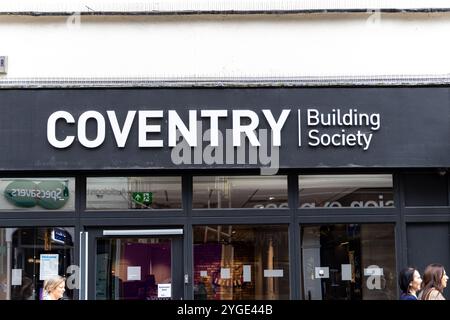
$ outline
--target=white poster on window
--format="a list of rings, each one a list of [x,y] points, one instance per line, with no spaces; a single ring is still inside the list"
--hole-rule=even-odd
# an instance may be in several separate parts
[[[243,268],[243,282],[251,282],[251,265],[244,265]]]
[[[329,278],[329,267],[315,267],[315,277],[316,279],[321,278]]]
[[[127,281],[131,281],[136,280],[140,281],[141,279],[141,266],[128,266],[127,269]]]
[[[224,279],[230,279],[231,277],[231,272],[230,268],[221,268],[221,278]]]
[[[264,272],[264,277],[283,277],[283,269],[265,269]]]
[[[375,267],[367,267],[369,268],[364,268],[364,276],[383,276],[383,268]]]
[[[22,269],[12,269],[12,274],[11,285],[16,286],[21,286],[22,284]]]
[[[352,265],[350,264],[341,264],[341,268],[342,280],[345,281],[351,281],[352,279]]]
[[[158,284],[158,298],[171,298],[171,285],[170,283],[168,284]]]
[[[39,279],[42,280],[46,280],[50,278],[58,275],[59,259],[59,255],[57,254],[40,254],[40,275]]]

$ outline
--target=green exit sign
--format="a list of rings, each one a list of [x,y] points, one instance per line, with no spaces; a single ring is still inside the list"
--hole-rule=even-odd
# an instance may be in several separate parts
[[[153,196],[152,192],[133,192],[132,194],[132,198],[135,202],[148,205],[152,203],[152,200]]]

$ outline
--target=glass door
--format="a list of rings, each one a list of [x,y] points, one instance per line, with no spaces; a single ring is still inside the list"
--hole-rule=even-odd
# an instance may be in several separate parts
[[[98,300],[167,300],[183,298],[183,247],[182,229],[114,230],[97,230],[89,230],[88,259],[88,298]]]

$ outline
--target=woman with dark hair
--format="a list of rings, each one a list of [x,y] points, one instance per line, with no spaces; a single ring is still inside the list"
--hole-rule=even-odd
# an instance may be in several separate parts
[[[415,268],[409,267],[401,270],[399,277],[399,285],[402,292],[400,296],[400,300],[418,300],[417,296],[417,292],[419,291],[421,287],[422,281],[421,277],[418,271]]]
[[[431,264],[426,267],[424,274],[424,283],[423,290],[420,296],[421,300],[445,300],[445,297],[443,295],[443,291],[447,284],[448,277],[443,266],[439,264]]]

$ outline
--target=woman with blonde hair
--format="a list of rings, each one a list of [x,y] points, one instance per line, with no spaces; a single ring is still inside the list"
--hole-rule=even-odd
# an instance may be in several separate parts
[[[44,293],[43,300],[59,300],[62,298],[65,291],[65,278],[58,275],[53,277],[52,277],[44,281]]]
[[[448,277],[443,266],[439,264],[431,264],[426,267],[424,272],[423,281],[423,290],[420,295],[421,300],[445,300],[445,297],[443,295],[443,291],[447,284]]]

